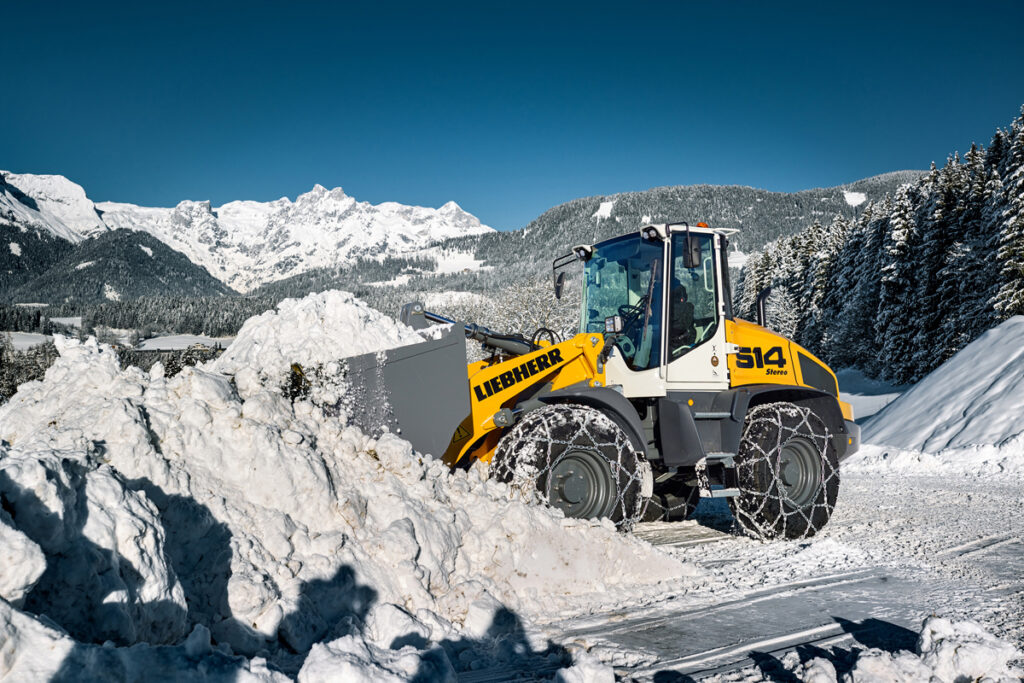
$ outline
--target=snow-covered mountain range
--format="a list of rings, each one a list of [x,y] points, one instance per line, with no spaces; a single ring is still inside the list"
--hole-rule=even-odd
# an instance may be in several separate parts
[[[451,201],[437,209],[402,205],[391,201],[375,205],[347,196],[341,188],[330,190],[318,185],[293,201],[285,197],[271,202],[235,201],[214,208],[209,201],[184,201],[172,208],[141,207],[132,204],[90,201],[82,187],[61,176],[21,174],[0,171],[0,222],[44,231],[74,243],[108,230],[129,229],[147,232],[209,271],[211,275],[238,291],[247,291],[264,283],[288,277],[316,268],[336,266],[363,257],[404,254],[422,249],[439,240],[494,231]]]

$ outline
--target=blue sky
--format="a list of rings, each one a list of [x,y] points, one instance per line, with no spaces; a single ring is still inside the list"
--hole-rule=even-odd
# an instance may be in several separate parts
[[[0,92],[0,169],[65,175],[83,185],[91,198],[167,207],[182,199],[270,199],[302,193],[316,184],[340,186],[357,199],[438,206],[452,199],[497,229],[519,228],[546,209],[576,197],[679,184],[741,184],[781,191],[833,185],[896,169],[922,168],[975,141],[986,145],[996,127],[1008,125],[1024,101],[1024,2],[822,3],[753,2],[579,3],[268,3],[186,2],[168,3],[7,3],[2,14],[4,84]]]

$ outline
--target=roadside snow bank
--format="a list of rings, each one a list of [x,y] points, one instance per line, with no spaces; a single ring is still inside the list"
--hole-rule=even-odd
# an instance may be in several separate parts
[[[1024,672],[1010,667],[1010,662],[1023,654],[1013,646],[992,636],[976,623],[968,621],[954,623],[942,618],[932,617],[925,621],[918,642],[918,653],[903,652],[891,653],[873,649],[860,654],[854,667],[844,679],[856,683],[862,681],[934,681],[938,683],[951,683],[963,681],[1017,682]]]
[[[1024,671],[1017,669],[1012,663],[1023,655],[1016,647],[989,634],[982,626],[972,621],[952,622],[944,618],[930,617],[924,621],[918,637],[916,651],[888,652],[874,647],[866,650],[837,648],[828,656],[819,656],[805,661],[798,650],[789,652],[778,662],[779,668],[766,671],[751,668],[738,673],[721,675],[706,679],[716,681],[760,681],[799,680],[808,683],[870,683],[914,681],[928,681],[932,683],[959,683],[969,681],[983,681],[991,683],[1018,683],[1024,675]],[[839,676],[837,667],[846,673]]]
[[[121,369],[110,347],[56,338],[60,356],[41,381],[26,383],[0,411],[0,534],[13,561],[0,564],[0,678],[22,679],[40,659],[56,660],[72,649],[83,657],[118,658],[117,671],[133,672],[135,657],[200,662],[209,645],[202,642],[207,630],[225,669],[270,680],[258,658],[238,664],[233,653],[265,657],[279,670],[297,674],[315,643],[326,643],[310,661],[304,679],[317,680],[327,663],[343,659],[368,675],[404,675],[413,664],[421,671],[447,672],[431,642],[478,643],[492,635],[498,613],[514,614],[510,633],[524,633],[521,623],[635,601],[665,589],[686,590],[698,570],[605,523],[564,519],[553,510],[525,505],[505,485],[486,479],[480,467],[451,474],[441,462],[419,458],[405,441],[387,433],[377,441],[322,414],[311,402],[284,399],[273,373],[294,359],[314,362],[338,353],[358,353],[417,340],[388,319],[366,314],[364,305],[341,293],[328,293],[289,303],[248,323],[223,361],[166,378],[159,363],[147,374],[136,368]],[[225,372],[245,373],[250,361],[268,383],[249,382],[243,393]],[[312,327],[299,330],[290,311],[306,317]],[[475,666],[472,655],[459,655],[455,668]],[[305,342],[311,338],[334,344],[332,351]],[[105,641],[134,647],[88,649]]]
[[[1024,408],[1024,316],[1016,316],[986,332],[873,417],[863,428],[863,441],[868,443],[933,454],[949,449],[1007,445],[1024,432],[1024,421],[1019,420]]]
[[[844,471],[857,472],[883,471],[888,472],[902,472],[908,474],[937,474],[1024,475],[1024,434],[1000,446],[976,446],[948,449],[935,453],[931,453],[867,444],[863,445],[860,451],[843,464]]]

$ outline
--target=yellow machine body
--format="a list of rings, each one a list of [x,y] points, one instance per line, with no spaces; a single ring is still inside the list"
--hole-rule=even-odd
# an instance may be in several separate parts
[[[467,456],[487,462],[492,458],[503,428],[494,422],[496,415],[503,409],[511,409],[523,400],[537,393],[541,387],[554,390],[582,383],[592,386],[604,386],[606,376],[597,358],[604,346],[603,335],[595,333],[582,333],[555,345],[542,341],[538,350],[499,362],[479,361],[468,365],[468,372],[471,412],[456,429],[443,459],[451,467]]]
[[[756,384],[773,384],[806,387],[823,390],[838,396],[836,376],[828,366],[804,348],[788,339],[754,323],[738,319],[726,320],[726,341],[736,347],[727,355],[730,383],[730,388]],[[845,420],[853,420],[852,406],[840,400],[839,404]]]

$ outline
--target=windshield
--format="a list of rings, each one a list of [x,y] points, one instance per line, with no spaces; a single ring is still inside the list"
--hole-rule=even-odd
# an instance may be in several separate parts
[[[617,345],[630,368],[638,371],[660,365],[661,337],[662,264],[663,254],[662,242],[643,240],[639,234],[632,234],[598,245],[584,267],[584,287],[581,319],[583,332],[603,332],[605,318],[616,315],[622,316],[623,330]]]

